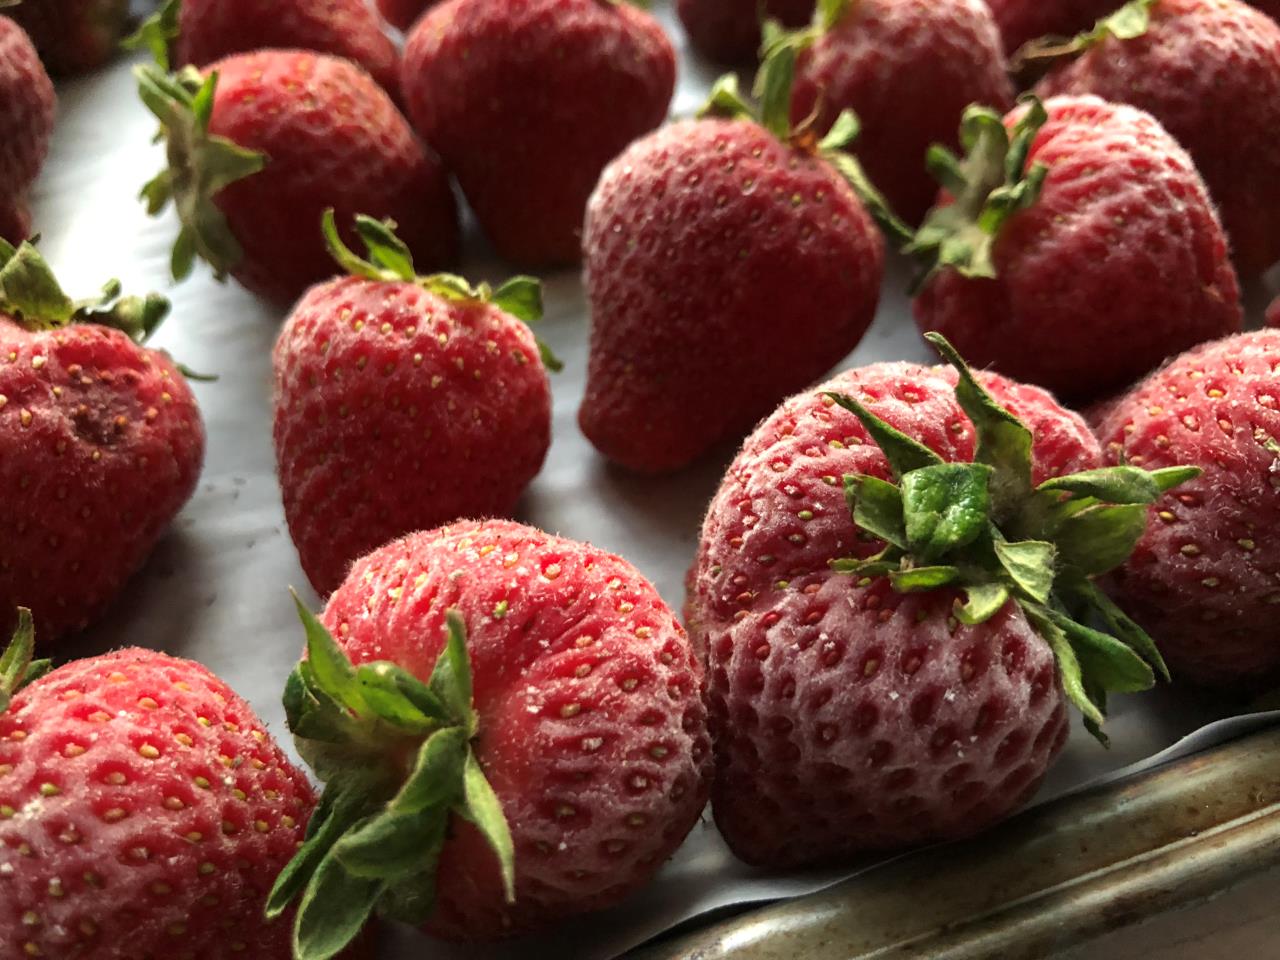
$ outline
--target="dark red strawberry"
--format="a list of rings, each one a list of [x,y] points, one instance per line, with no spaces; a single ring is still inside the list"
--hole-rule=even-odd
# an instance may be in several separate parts
[[[396,537],[463,517],[508,515],[542,464],[551,440],[551,392],[538,343],[526,324],[541,317],[541,286],[531,278],[516,278],[494,292],[449,275],[415,276],[410,255],[386,226],[362,217],[356,226],[370,254],[366,262],[341,245],[331,216],[324,227],[336,259],[348,274],[309,290],[286,322],[275,349],[275,448],[287,520],[308,579],[324,595],[340,584],[352,561]]]
[[[54,123],[55,96],[52,84],[29,37],[13,20],[0,15],[0,238],[17,244],[29,235],[31,226],[28,205],[28,193],[45,160]]]
[[[1005,111],[1013,104],[1013,91],[996,26],[983,0],[838,0],[824,3],[816,25],[788,40],[801,48],[792,103],[792,121],[799,124],[816,111],[818,131],[826,131],[842,110],[853,110],[862,123],[855,150],[869,176],[903,218],[918,224],[935,200],[937,188],[923,161],[932,143],[959,146],[956,131],[967,106],[975,102]]]
[[[403,87],[410,117],[420,134],[438,151],[457,179],[494,248],[506,260],[538,266],[576,263],[580,259],[582,219],[587,200],[604,166],[634,139],[663,121],[674,90],[676,54],[655,18],[625,2],[594,0],[449,0],[432,8],[414,27],[405,52]]]
[[[1042,104],[1035,99],[1003,118],[979,107],[967,112],[961,137],[970,152],[962,162],[941,148],[930,155],[931,168],[947,189],[908,250],[920,258],[927,273],[914,306],[918,327],[944,333],[970,361],[1077,399],[1101,396],[1126,386],[1168,357],[1192,345],[1239,330],[1242,316],[1236,276],[1227,255],[1226,239],[1206,189],[1190,157],[1150,114],[1093,97],[1059,97]]]
[[[136,69],[142,100],[162,122],[167,136],[169,166],[143,192],[153,214],[173,200],[183,226],[173,251],[174,276],[187,276],[197,255],[210,263],[219,279],[229,273],[251,290],[276,301],[293,301],[309,286],[332,275],[332,263],[317,225],[327,207],[334,207],[349,239],[356,214],[397,220],[404,241],[420,263],[437,268],[455,261],[459,243],[457,213],[447,174],[417,138],[385,92],[367,74],[344,59],[307,52],[270,50],[231,57],[212,65],[206,77],[191,68],[170,76],[149,65]]]
[[[169,309],[163,298],[119,299],[119,283],[109,283],[101,302],[73,302],[62,293],[44,261],[27,243],[15,250],[0,240],[0,358],[0,460],[0,630],[10,624],[17,605],[34,609],[46,643],[87,625],[117,596],[195,489],[203,459],[205,435],[196,402],[182,373],[166,355],[139,345]]]
[[[1280,327],[1280,298],[1278,298],[1267,308],[1265,319],[1265,324],[1267,327],[1276,328]]]
[[[1149,688],[1162,664],[1149,639],[1102,595],[1090,579],[1122,562],[1146,525],[1147,502],[1195,471],[1097,470],[1099,449],[1084,423],[1041,390],[986,373],[975,379],[944,340],[935,341],[961,372],[892,362],[851,370],[784,403],[746,442],[709,509],[691,582],[690,631],[707,658],[709,711],[716,762],[713,807],[720,830],[737,855],[753,864],[788,866],[845,860],[858,854],[969,835],[1010,814],[1031,797],[1068,735],[1066,704],[1075,703],[1096,733],[1108,691]],[[1107,635],[1084,625],[1087,615],[1109,624]]]
[[[296,937],[298,960],[322,960],[341,947],[373,910],[450,939],[487,941],[541,929],[575,915],[615,904],[649,880],[692,828],[705,802],[709,756],[698,659],[671,610],[631,564],[606,552],[510,522],[462,523],[399,540],[360,560],[330,599],[320,624],[302,609],[308,628],[308,656],[290,680],[285,699],[298,747],[327,785],[307,844],[283,875],[270,902],[273,913],[302,892]]]
[[[1153,115],[1190,154],[1212,195],[1231,243],[1233,261],[1242,277],[1254,277],[1280,259],[1280,154],[1272,148],[1272,131],[1280,126],[1280,24],[1237,0],[1135,0],[1075,41],[1040,52],[1066,61],[1057,64],[1036,89],[1044,96],[1096,94],[1106,100],[1131,104]]]
[[[715,116],[672,124],[633,144],[606,169],[589,205],[584,239],[586,289],[592,315],[590,368],[579,420],[583,432],[606,457],[636,471],[659,472],[682,468],[718,442],[742,434],[784,396],[819,377],[857,344],[875,315],[883,272],[883,240],[851,181],[877,206],[854,159],[842,150],[856,130],[856,120],[847,113],[821,143],[806,124],[793,129],[788,121],[790,91],[788,50],[782,46],[764,67],[757,88],[771,92],[759,115],[740,98],[731,77],[718,83],[708,110]]]
[[[676,9],[693,47],[701,54],[721,64],[736,65],[755,63],[761,43],[761,17],[777,20],[784,26],[793,29],[805,26],[814,14],[815,0],[677,0]]]
[[[377,8],[386,21],[402,31],[408,31],[422,14],[430,7],[434,5],[439,0],[377,0]]]
[[[116,53],[128,21],[129,0],[25,0],[8,12],[31,36],[48,71],[55,76],[67,76],[95,70],[111,60]]]

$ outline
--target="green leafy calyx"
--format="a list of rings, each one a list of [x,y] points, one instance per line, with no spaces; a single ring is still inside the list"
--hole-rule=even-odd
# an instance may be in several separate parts
[[[170,47],[180,34],[179,20],[181,11],[181,0],[164,0],[158,10],[140,24],[136,32],[120,42],[126,50],[150,52],[157,66],[163,71],[169,71],[171,63]]]
[[[1032,484],[1032,432],[985,390],[950,344],[937,333],[926,337],[959,374],[955,396],[976,430],[974,462],[947,463],[932,450],[893,428],[852,397],[829,393],[836,404],[854,414],[885,455],[893,481],[866,475],[844,476],[845,493],[855,525],[885,545],[871,558],[833,560],[833,568],[861,579],[887,576],[894,590],[905,593],[950,588],[959,591],[953,616],[969,626],[985,622],[1014,602],[1056,654],[1064,690],[1100,741],[1108,693],[1141,691],[1153,686],[1157,674],[1168,680],[1166,667],[1150,637],[1106,597],[1092,579],[1125,563],[1146,529],[1150,505],[1168,490],[1200,474],[1192,467],[1147,471],[1128,466],[1092,470]]]
[[[141,194],[150,214],[157,215],[172,201],[182,227],[172,252],[171,269],[175,281],[188,277],[198,256],[210,264],[221,281],[243,258],[243,251],[213,199],[228,185],[260,172],[268,162],[265,154],[244,148],[227,139],[208,133],[218,79],[216,71],[206,77],[191,66],[171,75],[156,65],[140,65],[134,69],[141,101],[159,119],[167,153],[168,167],[144,187]]]
[[[48,264],[32,243],[24,242],[16,248],[0,238],[0,312],[12,318],[25,328],[34,331],[58,329],[74,323],[90,323],[120,329],[137,342],[144,342],[167,316],[170,306],[168,300],[156,293],[143,298],[122,296],[120,282],[112,279],[104,286],[100,297],[84,300],[72,300],[62,289]]]
[[[1135,39],[1148,33],[1151,22],[1151,11],[1159,0],[1131,0],[1112,13],[1098,20],[1092,28],[1070,38],[1050,36],[1030,41],[1018,50],[1012,59],[1011,71],[1020,76],[1025,76],[1032,72],[1040,72],[1057,61],[1076,56],[1112,38],[1122,41]]]
[[[31,610],[19,606],[17,610],[17,624],[10,643],[0,655],[0,715],[8,710],[13,698],[21,689],[45,676],[53,668],[50,660],[33,660],[34,646],[34,628]]]

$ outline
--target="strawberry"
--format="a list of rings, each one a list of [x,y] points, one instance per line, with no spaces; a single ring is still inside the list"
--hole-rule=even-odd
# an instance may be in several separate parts
[[[385,225],[360,217],[357,228],[373,262],[362,260],[341,244],[331,215],[326,217],[325,232],[336,258],[349,275],[321,284],[307,293],[286,322],[275,349],[275,448],[287,520],[309,580],[324,595],[339,585],[353,560],[401,535],[462,517],[510,514],[527,483],[539,472],[550,443],[551,401],[547,373],[536,342],[526,323],[542,315],[538,281],[519,277],[493,292],[448,275],[416,277],[409,253]]]
[[[843,109],[854,110],[862,124],[855,151],[868,174],[902,217],[918,224],[933,203],[937,188],[923,166],[927,150],[935,142],[958,146],[956,130],[967,105],[975,102],[1006,111],[1013,104],[1013,91],[995,23],[983,0],[938,0],[924,5],[914,0],[824,0],[815,26],[784,41],[801,47],[792,102],[792,121],[798,124],[817,111],[816,129],[825,131]]]
[[[395,99],[399,94],[400,55],[374,12],[361,0],[164,0],[159,10],[127,41],[130,47],[150,49],[159,64],[168,70],[169,65],[207,67],[232,55],[267,49],[305,50],[342,57],[361,66]]]
[[[28,205],[28,193],[45,160],[54,123],[55,97],[53,86],[27,34],[11,19],[0,15],[0,238],[17,243],[29,236],[31,226]]]
[[[0,530],[0,629],[8,625],[18,604],[36,610],[46,642],[83,627],[99,616],[138,568],[195,489],[203,459],[205,436],[196,402],[182,373],[166,355],[140,345],[169,309],[162,297],[119,299],[119,283],[111,282],[100,301],[75,303],[63,294],[44,261],[30,244],[15,249],[0,240],[0,357],[0,434]]]
[[[1280,24],[1237,0],[1135,0],[1073,41],[1038,51],[1059,62],[1037,87],[1042,96],[1094,94],[1110,101],[1127,103],[1151,113],[1190,154],[1214,199],[1231,243],[1233,260],[1241,276],[1254,277],[1280,259],[1280,156],[1272,149],[1270,131],[1280,125]]]
[[[404,54],[403,87],[410,117],[420,134],[437,149],[456,176],[486,235],[502,258],[539,267],[579,262],[582,212],[604,165],[633,140],[663,121],[674,91],[676,54],[654,17],[620,0],[449,0],[432,8],[413,28]]]
[[[606,457],[636,471],[659,472],[681,468],[720,441],[742,434],[786,394],[811,382],[857,345],[875,315],[883,273],[883,242],[855,184],[878,213],[884,213],[845,146],[856,132],[857,120],[846,112],[821,143],[807,125],[792,128],[788,120],[792,50],[780,44],[760,72],[756,88],[769,94],[759,115],[739,95],[731,75],[717,83],[707,110],[713,117],[675,123],[633,144],[606,169],[589,204],[584,239],[586,288],[592,319],[588,383],[578,418],[583,432]]]
[[[1174,672],[1189,682],[1257,690],[1280,677],[1280,654],[1271,624],[1280,595],[1280,552],[1269,536],[1280,518],[1280,331],[1270,329],[1230,337],[1185,353],[1132,390],[1110,412],[1098,430],[1109,461],[1154,469],[1177,462],[1200,466],[1203,475],[1177,492],[1166,493],[1152,508],[1152,523],[1128,563],[1114,574],[1117,599],[1147,623]]]
[[[386,21],[402,31],[408,31],[422,14],[439,0],[377,0],[377,8]]]
[[[1280,328],[1280,297],[1276,298],[1266,310],[1265,319],[1265,326],[1273,328]]]
[[[249,706],[219,679],[197,663],[135,648],[74,662],[45,675],[49,663],[29,664],[33,624],[23,609],[14,643],[0,664],[0,954],[7,958],[70,958],[96,960],[166,957],[214,960],[241,955],[270,960],[289,960],[288,922],[266,922],[262,913],[271,880],[295,853],[315,802],[309,783],[265,732]]]
[[[309,52],[268,50],[227,58],[202,76],[191,67],[173,76],[146,65],[136,70],[142,100],[161,121],[168,139],[168,168],[143,189],[151,213],[159,213],[172,199],[183,225],[172,255],[174,277],[188,276],[197,255],[209,262],[219,280],[229,273],[250,290],[280,303],[294,300],[309,286],[332,275],[332,262],[318,230],[299,230],[299,225],[318,224],[326,208],[335,207],[344,226],[361,213],[398,220],[405,243],[420,261],[437,267],[451,264],[458,257],[459,235],[456,206],[446,172],[420,142],[384,91],[349,61]]]
[[[708,512],[691,584],[690,630],[708,662],[708,700],[716,767],[712,798],[716,822],[734,852],[749,863],[793,867],[974,833],[1009,814],[1030,797],[1068,736],[1066,702],[1075,704],[1098,735],[1108,690],[1145,690],[1163,666],[1148,637],[1110,603],[1090,579],[1121,562],[1146,525],[1146,503],[1196,471],[1097,470],[1100,451],[1084,423],[1041,390],[989,374],[973,375],[944,340],[933,339],[960,373],[890,362],[854,369],[784,403],[746,442]],[[1081,618],[1097,615],[1111,634],[1086,626]]]
[[[113,58],[128,21],[129,0],[25,0],[9,11],[9,15],[29,33],[48,71],[55,76],[67,76],[96,70]]]
[[[783,26],[794,29],[802,27],[813,17],[815,0],[677,0],[676,10],[694,49],[704,56],[721,64],[736,65],[755,62],[761,42],[760,18],[778,20]]]
[[[941,148],[930,153],[930,166],[947,189],[908,250],[919,258],[927,274],[913,306],[919,328],[944,333],[970,361],[1075,398],[1095,397],[1124,387],[1175,352],[1240,329],[1242,314],[1236,276],[1227,255],[1227,242],[1202,180],[1189,156],[1150,115],[1131,107],[1107,103],[1095,97],[1058,97],[1042,103],[1034,99],[1003,118],[984,108],[970,108],[963,123],[962,139],[970,153],[962,162]]]
[[[631,564],[606,552],[508,521],[462,522],[394,542],[358,561],[317,622],[300,606],[308,637],[308,656],[291,678],[284,699],[298,747],[327,786],[306,845],[282,876],[268,906],[273,914],[302,893],[295,936],[298,960],[322,960],[341,947],[371,912],[414,923],[449,940],[490,940],[536,930],[579,913],[612,905],[647,881],[692,828],[704,803],[709,756],[698,659],[671,610]]]

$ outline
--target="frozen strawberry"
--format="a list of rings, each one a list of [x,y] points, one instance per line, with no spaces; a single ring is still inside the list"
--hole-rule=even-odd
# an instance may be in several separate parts
[[[129,0],[25,0],[7,13],[29,33],[48,71],[55,76],[67,76],[95,70],[114,57],[128,21]]]
[[[270,905],[274,913],[305,889],[296,933],[300,960],[321,960],[340,948],[373,910],[450,939],[491,940],[545,928],[558,920],[615,904],[648,880],[692,828],[705,801],[709,754],[698,660],[674,614],[630,563],[603,551],[507,521],[461,523],[397,541],[358,561],[317,622],[304,610],[309,654],[290,680],[285,700],[299,749],[327,785],[307,844],[282,876]]]
[[[586,289],[592,320],[588,382],[578,419],[584,433],[607,458],[634,470],[655,473],[681,468],[721,441],[741,435],[785,395],[812,382],[856,346],[875,315],[883,273],[883,242],[871,214],[852,184],[883,214],[853,157],[843,150],[857,129],[853,115],[845,113],[821,142],[810,126],[789,124],[789,58],[781,47],[762,69],[758,89],[772,91],[759,114],[740,97],[731,76],[717,84],[705,118],[672,124],[634,143],[606,169],[589,204],[584,239]]]
[[[1163,666],[1148,637],[1108,601],[1091,579],[1122,562],[1147,524],[1147,502],[1194,471],[1098,470],[1099,449],[1084,423],[1041,390],[986,373],[974,378],[944,341],[935,341],[962,373],[895,362],[854,369],[788,401],[748,439],[709,509],[691,582],[690,631],[708,663],[708,699],[716,766],[712,799],[716,821],[735,854],[753,864],[785,866],[844,860],[861,853],[971,835],[1011,813],[1031,797],[1068,735],[1066,704],[1075,703],[1096,733],[1108,690],[1145,690]],[[1109,635],[1084,624],[1091,614],[1108,624]]]
[[[0,238],[17,244],[29,235],[31,226],[28,205],[28,193],[45,160],[54,123],[55,96],[52,84],[27,34],[11,19],[0,15]]]
[[[197,256],[207,261],[220,279],[229,273],[250,290],[278,302],[291,302],[311,285],[332,276],[332,262],[320,232],[311,228],[333,206],[349,242],[355,240],[349,226],[358,213],[398,221],[402,238],[419,263],[438,269],[456,260],[459,236],[456,206],[446,172],[420,142],[386,93],[363,71],[342,59],[308,52],[270,50],[234,56],[213,65],[204,77],[192,68],[170,76],[149,65],[136,70],[142,100],[161,121],[167,137],[168,167],[143,190],[152,214],[173,201],[183,226],[172,253],[174,277],[189,275]]]
[[[1236,276],[1227,254],[1227,241],[1204,185],[1190,157],[1153,117],[1139,110],[1087,96],[1032,100],[1004,118],[978,106],[967,112],[961,135],[969,154],[961,161],[942,148],[931,153],[930,164],[945,191],[908,250],[920,260],[925,276],[914,305],[918,328],[943,333],[971,361],[1075,399],[1094,398],[1123,388],[1181,349],[1240,330],[1242,314]]]
[[[10,625],[16,606],[32,607],[39,619],[44,642],[91,623],[119,593],[193,493],[203,461],[205,435],[196,402],[182,373],[166,355],[140,345],[169,309],[161,297],[119,299],[119,283],[108,284],[101,300],[76,303],[67,298],[34,248],[26,243],[16,250],[0,240],[0,355],[8,361],[0,364],[0,598],[0,630]]]
[[[674,91],[676,54],[654,17],[626,2],[594,0],[449,0],[430,9],[408,37],[402,82],[409,114],[419,133],[438,151],[457,178],[488,239],[505,260],[540,266],[578,263],[580,258],[583,211],[601,171],[628,143],[662,123]]]
[[[304,568],[314,587],[324,595],[339,585],[352,561],[397,537],[459,518],[510,515],[524,489],[540,469],[550,444],[552,399],[539,345],[526,324],[541,317],[540,285],[530,278],[516,278],[495,291],[451,275],[415,276],[410,255],[386,225],[361,217],[356,227],[370,254],[364,261],[342,245],[330,215],[324,229],[336,259],[348,274],[309,290],[286,322],[275,349],[275,447],[286,517]]]
[[[1116,597],[1149,627],[1175,674],[1192,683],[1257,690],[1280,679],[1280,651],[1271,625],[1280,595],[1280,551],[1270,537],[1280,518],[1280,330],[1263,330],[1227,338],[1181,355],[1120,400],[1098,431],[1109,461],[1154,469],[1181,462],[1201,467],[1201,477],[1162,497],[1152,508],[1152,522],[1129,562],[1114,575]]]
[[[868,175],[902,218],[917,224],[932,205],[938,188],[925,168],[925,156],[934,142],[958,147],[957,129],[967,106],[975,102],[1003,111],[1013,105],[1013,91],[996,27],[984,0],[838,0],[824,3],[816,25],[787,40],[801,48],[792,103],[792,121],[798,125],[816,111],[818,131],[826,131],[842,110],[853,110],[862,123],[855,150]]]
[[[761,42],[761,18],[777,20],[784,26],[793,29],[805,26],[813,16],[815,0],[677,0],[676,9],[691,44],[699,53],[721,64],[738,65],[755,62]]]
[[[1254,277],[1280,259],[1280,155],[1272,147],[1272,131],[1280,126],[1280,24],[1238,0],[1135,0],[1070,43],[1040,48],[1038,55],[1058,62],[1037,88],[1042,96],[1094,94],[1110,101],[1127,103],[1151,113],[1190,154],[1212,195],[1231,243],[1233,261],[1242,277]]]

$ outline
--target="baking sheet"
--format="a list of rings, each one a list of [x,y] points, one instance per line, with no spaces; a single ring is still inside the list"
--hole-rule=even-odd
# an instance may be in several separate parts
[[[288,741],[278,694],[303,642],[287,589],[296,585],[315,609],[320,600],[308,591],[286,530],[274,475],[270,433],[270,353],[282,314],[234,285],[217,285],[202,268],[186,285],[169,287],[167,254],[178,227],[171,215],[150,221],[136,199],[137,190],[162,165],[162,151],[151,143],[154,122],[137,101],[127,62],[89,78],[64,85],[51,158],[35,191],[34,211],[44,251],[72,296],[87,295],[115,275],[133,292],[159,288],[173,298],[174,313],[153,342],[196,370],[219,374],[218,383],[194,385],[209,433],[208,459],[196,496],[106,620],[58,655],[80,656],[131,643],[201,660],[251,701],[271,730]],[[547,315],[538,332],[565,361],[565,372],[554,377],[554,443],[546,466],[522,502],[519,519],[567,536],[591,541],[630,559],[678,610],[683,598],[683,574],[694,553],[701,516],[733,451],[726,448],[676,478],[640,479],[604,464],[577,430],[575,417],[586,367],[587,319],[578,277],[568,272],[546,278]],[[561,960],[606,960],[691,917],[723,906],[805,894],[850,874],[851,868],[779,876],[734,862],[707,816],[652,885],[618,909],[573,923],[553,936]],[[1138,698],[1116,698],[1108,727],[1114,746],[1104,751],[1078,727],[1040,795],[1042,800],[1142,762],[1146,766],[1223,741],[1268,717],[1219,722],[1233,707],[1203,695],[1166,689]],[[910,319],[904,265],[892,263],[880,312],[866,339],[841,367],[889,359],[931,360]],[[506,960],[545,955],[548,938],[495,947],[459,948],[430,944],[411,929],[388,930],[383,955],[390,960],[422,956]],[[693,113],[717,72],[682,52],[682,77],[674,113]],[[506,272],[472,235],[465,270],[473,279],[502,280]],[[678,45],[684,41],[667,2],[654,5]],[[1262,284],[1250,292],[1251,315],[1258,318],[1269,294]]]

